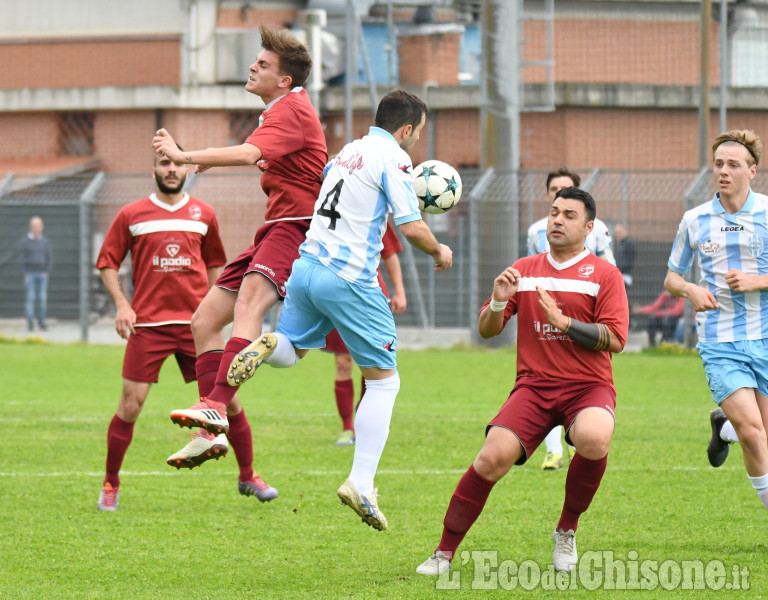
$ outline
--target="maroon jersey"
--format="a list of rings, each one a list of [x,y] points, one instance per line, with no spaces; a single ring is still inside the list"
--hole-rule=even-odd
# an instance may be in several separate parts
[[[629,323],[628,303],[622,275],[616,267],[586,251],[563,264],[554,263],[548,252],[520,259],[512,265],[521,275],[518,291],[508,304],[504,312],[504,325],[513,314],[518,314],[517,367],[517,381],[526,377],[561,379],[576,381],[604,381],[613,387],[611,356],[610,351],[599,351],[588,349],[550,325],[539,303],[536,287],[540,287],[547,291],[564,315],[588,323],[601,323],[607,325],[623,345],[626,341]]]
[[[322,182],[322,173],[327,160],[327,146],[320,121],[307,93],[303,88],[294,88],[291,92],[280,98],[262,114],[263,122],[245,141],[259,148],[263,155],[258,165],[263,171],[261,185],[268,198],[265,217],[266,222],[293,219],[311,219]]]
[[[388,220],[386,229],[382,239],[383,247],[380,253],[382,259],[388,258],[394,254],[401,252],[403,249],[402,245],[392,224]]]
[[[185,194],[182,200],[173,206],[163,203],[153,193],[150,197],[129,204],[121,208],[107,232],[95,267],[118,269],[130,250],[134,292],[131,305],[136,314],[136,326],[143,326],[190,323],[192,315],[209,289],[209,284],[206,269],[225,265],[226,259],[214,208]]]

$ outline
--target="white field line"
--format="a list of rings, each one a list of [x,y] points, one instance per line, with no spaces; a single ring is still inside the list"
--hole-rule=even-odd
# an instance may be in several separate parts
[[[68,471],[70,472],[0,472],[0,478],[27,477],[103,477],[104,472]],[[461,475],[465,473],[465,469],[423,469],[419,470],[405,469],[382,469],[377,472],[378,475]],[[711,466],[682,466],[641,468],[609,466],[608,470],[625,472],[634,471],[641,473],[647,471],[714,471]],[[285,476],[343,476],[349,473],[345,470],[299,470],[295,471],[280,471],[270,472],[270,477]],[[144,477],[176,476],[180,470],[169,468],[168,470],[158,471],[121,471],[120,475]],[[216,471],[204,473],[206,477],[215,476],[231,477],[233,473]],[[744,469],[742,465],[720,467],[717,471],[735,471]]]

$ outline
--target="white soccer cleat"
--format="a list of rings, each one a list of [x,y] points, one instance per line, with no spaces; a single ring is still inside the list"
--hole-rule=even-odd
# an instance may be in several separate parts
[[[573,570],[578,562],[578,556],[576,548],[575,533],[572,529],[565,531],[556,529],[553,533],[553,537],[555,544],[553,555],[553,562],[554,568],[558,571],[569,572]]]
[[[182,427],[200,427],[216,435],[228,432],[229,426],[226,414],[226,404],[202,397],[199,403],[188,409],[179,409],[171,412],[170,417],[172,421]]]
[[[100,493],[97,508],[102,511],[117,511],[119,504],[119,488],[113,488],[110,483],[105,483]]]
[[[195,437],[183,448],[171,456],[166,460],[167,464],[178,469],[185,467],[191,469],[201,464],[210,459],[218,459],[226,456],[229,448],[227,439],[225,434],[214,435],[203,429],[200,429]]]
[[[363,495],[358,492],[351,479],[347,479],[343,485],[338,489],[337,494],[341,500],[342,504],[350,506],[362,519],[362,521],[376,529],[382,531],[387,529],[387,520],[383,514],[379,509],[377,502],[377,492],[376,488],[370,495]]]
[[[430,558],[416,568],[417,574],[428,575],[437,575],[449,571],[450,567],[450,560],[445,553],[438,549]]]
[[[252,377],[258,367],[273,353],[277,346],[277,337],[271,333],[263,335],[258,339],[239,352],[230,366],[227,378],[228,383],[233,386],[238,386]]]

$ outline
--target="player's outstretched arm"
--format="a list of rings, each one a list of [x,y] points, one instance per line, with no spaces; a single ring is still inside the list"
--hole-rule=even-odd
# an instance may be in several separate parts
[[[683,276],[669,269],[664,282],[664,286],[673,296],[688,298],[692,305],[694,311],[704,311],[718,308],[717,300],[711,292],[693,283],[686,281]]]
[[[452,250],[447,246],[438,242],[427,225],[423,220],[418,220],[402,224],[399,228],[411,244],[423,252],[433,257],[435,261],[435,271],[441,271],[449,269],[452,265]]]
[[[517,292],[519,286],[520,274],[517,270],[510,266],[505,269],[494,281],[494,285],[491,303],[480,312],[478,324],[478,331],[483,338],[489,338],[498,335],[503,329],[505,324],[504,319],[505,310],[508,302]]]
[[[619,339],[609,327],[602,323],[586,323],[564,315],[557,306],[553,298],[542,287],[536,287],[539,298],[539,304],[544,312],[550,325],[554,326],[579,344],[587,348],[600,351],[608,351],[616,353],[623,351],[623,346]]]
[[[183,151],[179,149],[172,137],[165,129],[159,129],[153,139],[152,146],[156,153],[164,155],[175,163],[182,164],[194,164],[206,167],[229,166],[242,166],[255,165],[262,157],[262,153],[259,148],[251,144],[246,143],[235,146],[216,148],[194,151]]]
[[[114,302],[116,309],[115,327],[116,331],[122,338],[127,339],[130,333],[135,333],[134,325],[136,321],[136,315],[121,287],[119,281],[118,271],[112,268],[101,268],[100,274],[105,287]]]

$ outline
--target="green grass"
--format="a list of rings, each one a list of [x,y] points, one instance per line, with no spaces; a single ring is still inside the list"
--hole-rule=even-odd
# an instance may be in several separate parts
[[[122,347],[0,344],[0,376],[5,418],[0,467],[0,599],[104,599],[375,598],[398,599],[488,597],[639,598],[685,595],[692,598],[761,597],[768,588],[766,514],[745,476],[738,445],[722,469],[709,468],[705,452],[712,405],[698,356],[660,351],[614,357],[618,395],[617,426],[604,481],[578,532],[579,552],[607,550],[620,559],[635,551],[639,561],[723,560],[730,578],[732,565],[750,568],[750,591],[621,591],[472,590],[476,551],[497,551],[499,561],[535,561],[543,570],[551,560],[551,533],[560,513],[566,471],[541,472],[542,451],[497,484],[482,515],[460,548],[469,560],[455,560],[461,579],[461,591],[436,590],[436,579],[415,575],[414,568],[431,553],[440,536],[445,508],[457,481],[481,447],[485,425],[503,403],[514,381],[514,352],[465,349],[399,353],[402,386],[376,484],[391,529],[379,533],[363,525],[334,495],[351,467],[352,449],[332,445],[341,429],[333,397],[333,367],[330,355],[314,352],[291,371],[264,368],[240,392],[253,427],[257,470],[280,491],[280,498],[268,505],[237,494],[235,455],[191,471],[177,471],[165,465],[165,458],[189,440],[188,433],[169,422],[169,410],[192,404],[197,390],[184,385],[172,359],[167,363],[147,401],[123,467],[119,512],[106,514],[95,509],[104,469],[106,428],[116,408],[120,387]]]

